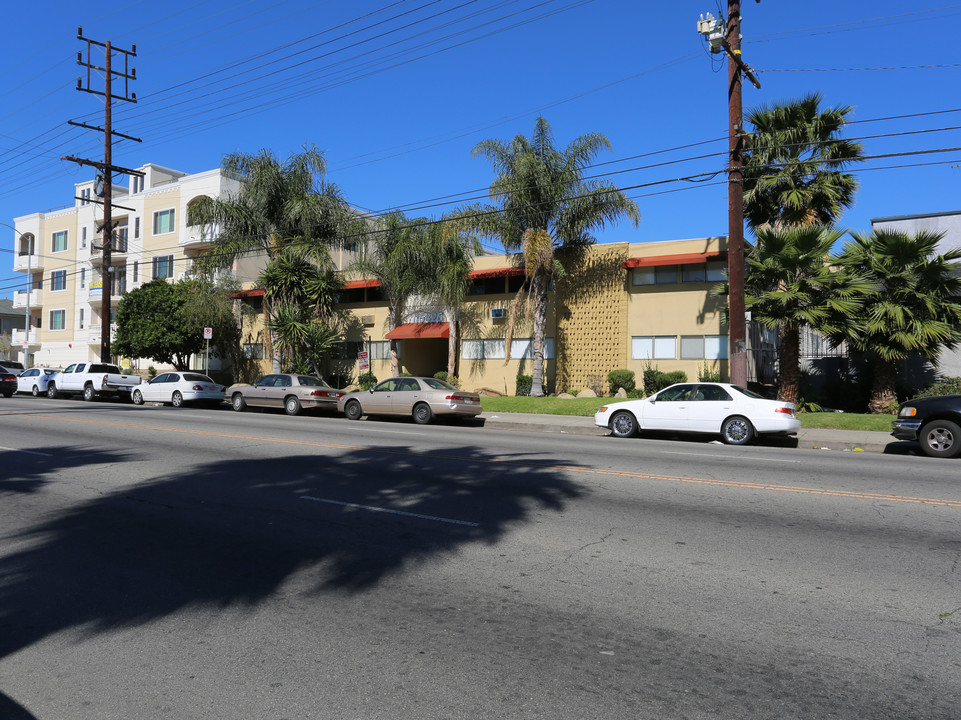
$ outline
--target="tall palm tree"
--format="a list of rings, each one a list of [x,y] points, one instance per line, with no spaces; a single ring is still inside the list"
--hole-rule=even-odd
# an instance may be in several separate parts
[[[875,413],[887,412],[897,401],[895,390],[896,361],[914,355],[920,355],[936,362],[940,350],[954,348],[961,340],[961,249],[954,249],[938,255],[936,246],[944,234],[922,231],[912,235],[897,231],[878,230],[868,235],[852,234],[853,240],[847,243],[838,259],[839,264],[849,272],[862,275],[870,284],[857,325],[844,336],[854,349],[875,357],[875,366],[869,409]]]
[[[388,331],[394,331],[402,322],[409,299],[424,287],[424,279],[436,270],[428,265],[430,255],[427,249],[427,229],[432,223],[425,218],[409,219],[399,212],[393,212],[381,218],[381,226],[369,232],[360,249],[360,257],[348,270],[353,273],[380,281],[382,293],[388,305]],[[389,356],[392,375],[396,376],[400,373],[396,340],[391,339]]]
[[[328,248],[356,227],[356,219],[336,185],[324,182],[325,158],[314,145],[306,145],[302,152],[293,154],[283,163],[271,152],[265,149],[256,154],[234,153],[225,156],[222,163],[223,174],[240,180],[239,190],[234,194],[220,198],[200,197],[188,207],[188,224],[216,227],[216,237],[210,251],[201,258],[197,266],[203,271],[230,268],[238,258],[252,254],[262,254],[271,262],[288,246],[301,246],[317,250],[321,262]],[[280,358],[275,347],[273,354],[274,371],[280,371]],[[264,304],[268,326],[274,310],[269,303]]]
[[[811,225],[806,227],[786,228],[765,227],[757,231],[757,247],[748,247],[745,254],[745,307],[756,321],[778,332],[779,399],[795,403],[799,402],[800,366],[800,329],[806,326],[828,335],[837,334],[858,311],[860,294],[868,288],[868,284],[837,269],[831,262],[832,247],[844,233],[829,226]]]
[[[593,232],[626,216],[636,226],[640,220],[640,214],[636,204],[608,181],[584,179],[584,172],[601,150],[611,150],[609,140],[601,134],[591,133],[577,137],[563,151],[555,147],[550,124],[542,117],[538,117],[531,138],[518,134],[509,142],[493,139],[483,140],[473,150],[473,156],[484,156],[493,165],[495,177],[490,187],[491,204],[468,208],[476,216],[475,227],[488,236],[498,238],[507,251],[524,250],[525,257],[538,260],[527,268],[531,306],[534,321],[532,385],[531,395],[543,396],[543,367],[545,343],[547,296],[552,274],[559,265],[553,259],[553,249],[587,246],[596,242]],[[551,262],[541,262],[548,247],[551,252]],[[512,312],[520,304],[512,303]]]
[[[755,230],[764,226],[785,227],[816,224],[827,225],[837,222],[844,210],[853,205],[858,182],[854,176],[843,171],[846,167],[862,160],[862,145],[838,136],[852,110],[851,106],[820,109],[822,95],[814,93],[795,101],[752,109],[747,114],[747,120],[754,127],[747,137],[744,158],[744,209],[747,222]]]

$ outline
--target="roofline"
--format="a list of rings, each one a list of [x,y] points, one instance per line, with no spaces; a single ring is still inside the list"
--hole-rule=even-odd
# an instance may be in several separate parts
[[[875,223],[917,219],[924,219],[940,217],[961,215],[961,210],[951,211],[928,213],[894,216],[890,216],[873,218],[869,221],[873,224]]]

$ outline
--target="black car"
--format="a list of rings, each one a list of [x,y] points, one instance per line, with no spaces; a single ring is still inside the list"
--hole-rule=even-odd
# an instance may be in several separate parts
[[[17,375],[5,370],[0,370],[0,394],[8,398],[12,397],[17,391]]]
[[[919,441],[923,452],[928,456],[942,458],[953,458],[961,455],[961,395],[950,395],[913,399],[901,404],[897,418],[892,424],[892,436],[901,440]]]

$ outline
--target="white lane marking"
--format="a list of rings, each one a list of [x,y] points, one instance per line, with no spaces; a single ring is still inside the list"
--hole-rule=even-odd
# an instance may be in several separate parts
[[[661,454],[668,454],[690,456],[703,458],[706,457],[717,458],[736,459],[739,461],[744,460],[754,460],[766,462],[778,462],[794,464],[800,464],[802,461],[792,460],[778,459],[744,456],[737,456],[732,458],[732,456],[725,456],[714,454],[707,455],[696,453],[683,452],[665,451],[661,451]]]
[[[8,451],[19,452],[35,455],[47,457],[53,457],[53,455],[51,454],[35,451],[26,450],[17,448],[1,447],[0,446],[0,450],[4,450]]]
[[[310,496],[301,496],[302,499],[359,509],[368,510],[374,512],[381,512],[447,523],[472,527],[477,527],[479,523],[458,520],[402,511],[393,509],[383,508],[314,497]]]

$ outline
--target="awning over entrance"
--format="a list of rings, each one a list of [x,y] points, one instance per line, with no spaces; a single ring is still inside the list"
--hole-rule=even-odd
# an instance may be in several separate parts
[[[526,273],[523,267],[513,267],[482,270],[474,270],[469,272],[470,279],[483,279],[522,276]]]
[[[358,280],[353,280],[347,281],[343,284],[344,289],[355,289],[379,287],[381,286],[381,282],[376,279],[362,279]]]
[[[637,257],[630,258],[621,264],[624,269],[629,269],[639,267],[646,267],[676,265],[698,264],[713,261],[726,261],[728,256],[726,251],[710,253],[692,253],[668,255]]]
[[[386,334],[386,339],[419,339],[442,338],[449,338],[449,324],[442,322],[433,322],[429,323],[411,323],[403,324]]]

